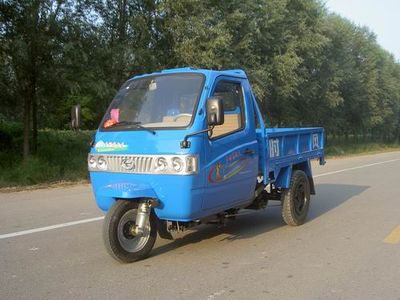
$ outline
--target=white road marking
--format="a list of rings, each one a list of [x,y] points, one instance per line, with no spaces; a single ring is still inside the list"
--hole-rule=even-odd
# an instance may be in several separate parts
[[[218,291],[210,295],[209,295],[207,299],[213,299],[217,297],[218,296],[224,295],[223,294],[227,291],[223,290],[219,290],[221,291]]]
[[[66,227],[73,226],[86,223],[98,221],[104,219],[104,215],[100,217],[86,219],[75,221],[59,224],[43,227],[20,231],[12,233],[4,234],[0,235],[0,240],[3,239],[10,238],[18,236],[26,235],[39,232],[47,231],[60,228]]]
[[[103,220],[105,216],[100,216],[102,217],[97,217],[64,223],[43,227],[11,233],[5,234],[0,235],[0,240],[19,236],[26,235],[39,232],[47,231],[60,228],[72,226]],[[355,170],[369,167],[388,163],[398,161],[400,161],[400,158],[395,159],[374,163],[368,164],[350,168],[319,174],[313,176],[314,178],[326,176],[340,173]]]
[[[384,164],[397,161],[400,161],[400,158],[396,159],[394,159],[380,162],[363,165],[355,167],[349,168],[344,169],[330,172],[319,174],[313,176],[314,178],[326,176],[340,173],[355,170],[365,168],[378,165]]]

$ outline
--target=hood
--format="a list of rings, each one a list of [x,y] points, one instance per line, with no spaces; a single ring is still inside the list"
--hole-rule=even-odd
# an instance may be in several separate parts
[[[133,131],[117,131],[105,132],[97,131],[94,144],[90,151],[92,153],[117,154],[141,154],[146,155],[159,154],[188,154],[193,152],[198,142],[196,137],[191,138],[192,140],[192,147],[188,149],[182,149],[179,144],[187,133],[186,130],[157,130],[155,136],[150,132],[143,130],[135,130]]]

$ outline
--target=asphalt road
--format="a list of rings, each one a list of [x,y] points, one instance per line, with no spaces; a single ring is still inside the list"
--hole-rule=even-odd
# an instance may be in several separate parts
[[[289,227],[282,223],[278,202],[272,202],[267,209],[242,216],[221,229],[212,225],[204,225],[180,235],[175,241],[158,240],[150,258],[131,264],[120,264],[108,256],[102,243],[101,232],[102,221],[97,219],[101,214],[94,202],[89,185],[0,194],[0,299],[242,299],[400,299],[400,151],[383,154],[329,160],[325,167],[315,166],[314,171],[317,194],[312,199],[308,222],[301,227]],[[88,223],[69,223],[80,220]]]

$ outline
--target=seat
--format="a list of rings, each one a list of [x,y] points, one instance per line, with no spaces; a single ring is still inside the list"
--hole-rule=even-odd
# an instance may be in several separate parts
[[[224,117],[224,122],[222,125],[218,125],[214,127],[212,137],[214,138],[239,129],[241,127],[240,120],[240,115],[238,114],[225,114]]]

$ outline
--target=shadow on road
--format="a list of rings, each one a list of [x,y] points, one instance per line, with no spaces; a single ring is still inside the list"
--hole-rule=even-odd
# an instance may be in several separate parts
[[[308,221],[318,218],[329,211],[339,206],[343,203],[356,196],[362,193],[370,187],[366,186],[343,184],[316,184],[316,195],[312,197],[310,209],[308,216]]]
[[[209,225],[201,225],[192,229],[185,235],[167,244],[157,247],[152,250],[152,256],[156,256],[186,245],[198,243],[204,240],[214,238],[221,235],[220,241],[234,241],[234,240],[250,238],[276,229],[283,226],[280,215],[280,209],[277,207],[273,207],[258,211],[243,211],[249,214],[236,217],[236,220],[228,220],[225,226]]]
[[[281,209],[279,201],[271,201],[266,210],[256,211],[244,210],[244,215],[238,216],[236,220],[227,222],[225,226],[221,227],[214,225],[201,225],[192,229],[184,236],[164,245],[159,246],[152,251],[152,256],[156,256],[183,246],[200,242],[206,239],[214,238],[221,235],[220,241],[234,241],[240,239],[245,239],[269,232],[282,227],[286,226],[281,217]],[[340,184],[317,184],[316,189],[317,195],[312,197],[308,221],[321,217],[322,215],[339,206],[353,197],[360,194],[370,187],[363,186]]]

